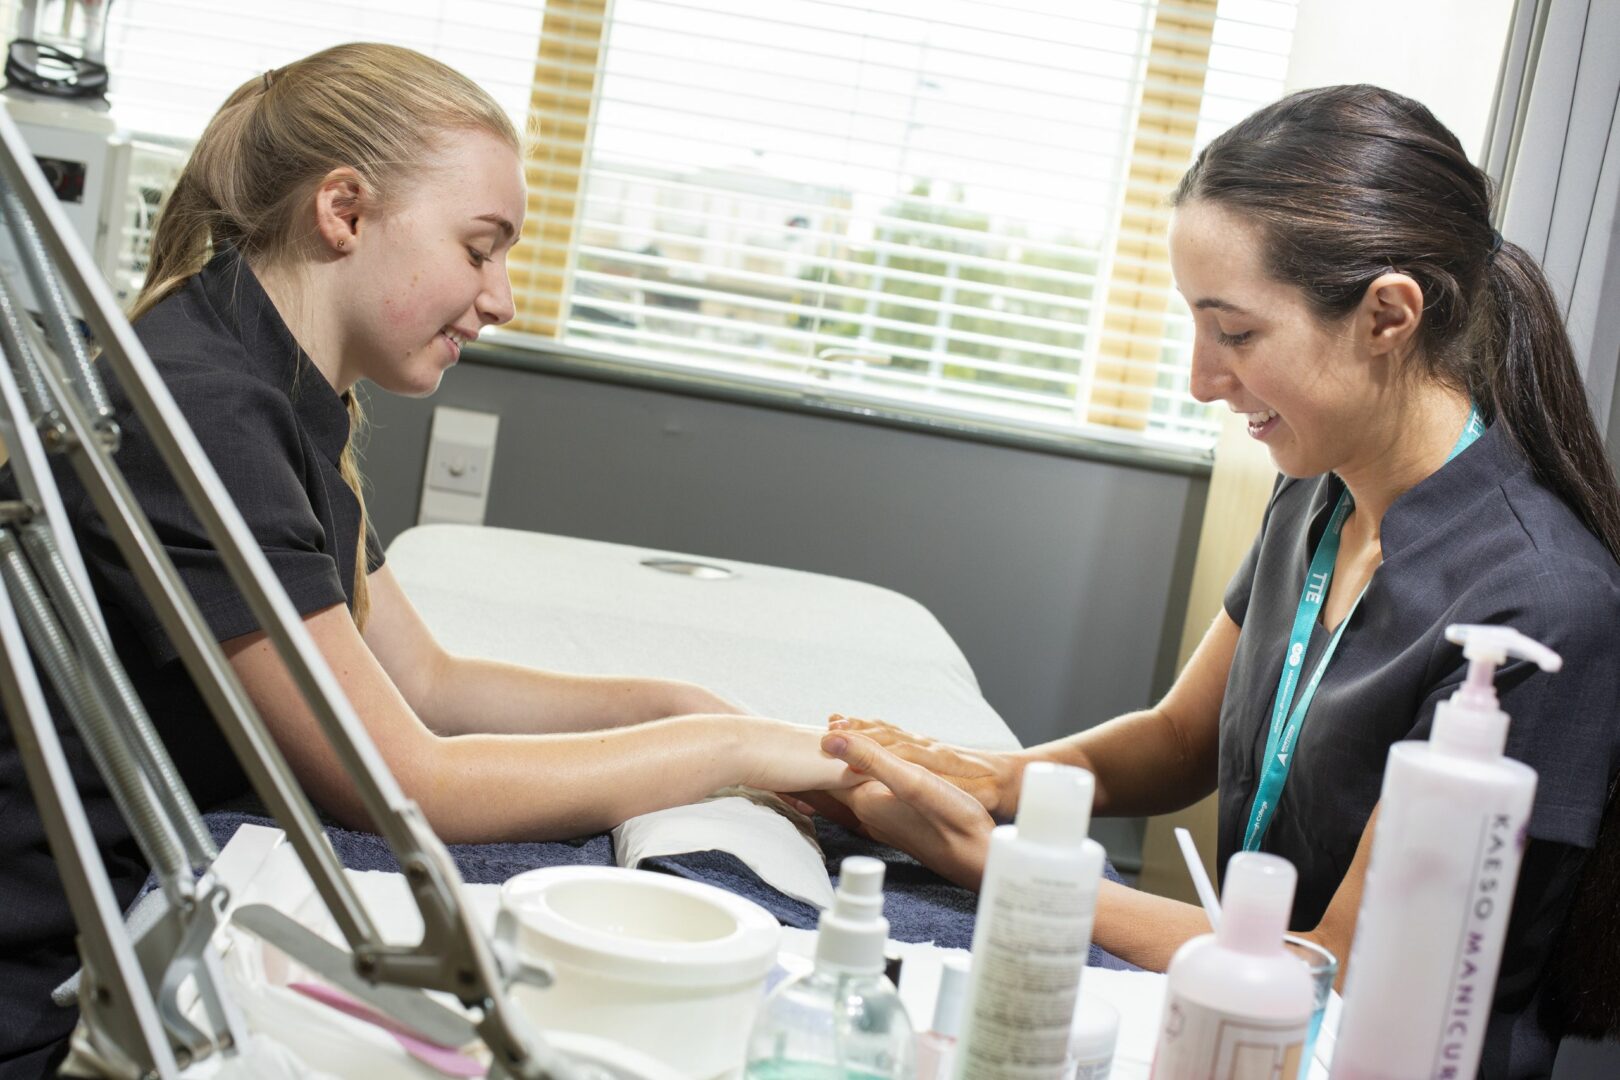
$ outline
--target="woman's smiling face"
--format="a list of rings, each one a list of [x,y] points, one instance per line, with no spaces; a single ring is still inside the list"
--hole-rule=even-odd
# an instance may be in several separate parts
[[[1192,310],[1195,327],[1190,390],[1202,402],[1222,401],[1247,418],[1249,434],[1265,443],[1279,471],[1294,477],[1319,475],[1352,460],[1388,386],[1383,365],[1357,344],[1358,311],[1338,324],[1323,323],[1300,290],[1271,278],[1264,269],[1260,229],[1236,213],[1197,199],[1177,209],[1168,237],[1175,284]]]
[[[508,322],[514,315],[506,258],[523,224],[525,192],[518,156],[504,141],[480,131],[451,131],[441,136],[435,156],[386,212],[365,219],[347,267],[342,314],[345,369],[391,392],[417,396],[431,393],[459,357],[461,346],[486,326]]]

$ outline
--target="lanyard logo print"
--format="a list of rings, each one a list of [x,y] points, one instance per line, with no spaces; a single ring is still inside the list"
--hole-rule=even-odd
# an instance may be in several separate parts
[[[1294,699],[1311,634],[1325,600],[1334,572],[1344,523],[1354,506],[1348,491],[1343,492],[1337,502],[1309,566],[1294,622],[1272,711],[1261,775],[1243,842],[1244,851],[1257,851],[1268,831],[1290,769],[1292,754],[1313,698],[1344,633],[1371,583],[1370,578],[1336,627],[1310,677]],[[1463,430],[1447,459],[1448,463],[1480,437],[1486,429],[1476,407],[1471,409]]]

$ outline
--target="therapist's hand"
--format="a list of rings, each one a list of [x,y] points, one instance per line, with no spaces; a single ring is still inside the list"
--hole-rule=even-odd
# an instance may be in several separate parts
[[[1018,780],[1022,769],[1006,755],[961,748],[913,733],[882,721],[834,715],[828,721],[828,731],[862,735],[898,758],[921,766],[970,795],[993,817],[1006,818],[1016,809]]]
[[[821,749],[870,780],[852,788],[822,793],[847,809],[860,823],[861,831],[877,841],[901,849],[947,879],[977,891],[983,872],[993,820],[976,798],[922,766],[895,755],[870,737],[850,731],[835,730],[822,737]]]

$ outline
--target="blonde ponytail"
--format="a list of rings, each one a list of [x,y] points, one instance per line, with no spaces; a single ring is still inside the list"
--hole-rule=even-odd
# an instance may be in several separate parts
[[[350,423],[350,437],[340,457],[339,463],[340,475],[353,492],[359,505],[359,532],[352,592],[352,615],[357,628],[363,633],[369,617],[370,607],[368,571],[369,567],[368,522],[362,476],[358,466],[357,444],[365,422],[364,410],[356,390],[351,388],[347,398],[347,406]]]
[[[200,270],[221,245],[232,244],[256,270],[311,253],[315,239],[307,210],[321,181],[334,169],[348,166],[361,178],[362,197],[380,209],[404,190],[434,151],[440,134],[459,130],[484,131],[519,149],[519,136],[503,109],[482,88],[449,67],[410,49],[358,42],[331,48],[249,81],[232,93],[205,129],[156,222],[146,282],[131,309],[130,319],[138,319]],[[350,436],[340,460],[340,472],[360,505],[360,528],[352,593],[354,620],[363,631],[369,611],[367,517],[355,445],[364,422],[363,409],[352,389],[348,397]]]
[[[233,178],[219,175],[221,153],[240,143],[242,132],[255,98],[253,81],[234,91],[209,123],[159,211],[154,228],[144,283],[129,311],[128,317],[133,323],[203,268],[227,227],[229,212],[217,204],[215,193],[233,190]]]

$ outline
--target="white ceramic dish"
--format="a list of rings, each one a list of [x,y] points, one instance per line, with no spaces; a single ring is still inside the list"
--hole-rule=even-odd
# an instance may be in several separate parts
[[[543,1030],[577,1032],[609,1039],[641,1051],[691,1077],[719,1077],[740,1068],[749,1029],[760,1000],[765,977],[775,963],[780,929],[776,919],[758,905],[712,886],[653,872],[606,867],[547,867],[516,876],[503,885],[497,933],[509,939],[527,960],[548,962],[556,971],[556,984],[545,990],[514,986],[513,996]]]

